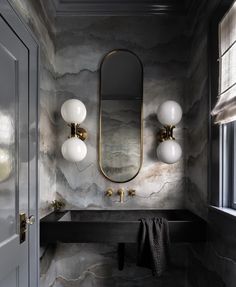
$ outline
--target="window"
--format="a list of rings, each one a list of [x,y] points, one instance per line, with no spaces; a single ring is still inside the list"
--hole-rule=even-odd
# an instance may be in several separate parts
[[[217,102],[212,111],[213,119],[214,124],[219,124],[219,152],[220,154],[218,162],[219,176],[218,187],[219,185],[218,193],[220,193],[218,200],[218,206],[236,209],[236,0],[231,7],[218,24],[218,64],[219,62],[218,72],[219,80],[217,89],[215,89],[215,93],[217,93]]]
[[[221,169],[222,183],[222,203],[223,207],[227,207],[236,209],[236,121],[235,121],[222,125],[221,140],[222,154],[221,159],[221,163],[222,171]]]
[[[221,136],[222,157],[221,161],[222,169],[222,198],[223,206],[236,209],[236,143],[236,121],[232,121],[236,119],[236,102],[235,104],[236,96],[236,2],[226,14],[219,26],[219,50],[220,62],[219,93],[221,100],[221,119],[220,123],[223,124]],[[224,122],[228,122],[225,125]]]
[[[219,24],[218,28],[219,40],[219,53],[218,57],[219,65],[219,79],[218,96],[218,100],[211,114],[214,116],[214,123],[217,123],[221,125],[236,120],[236,0],[233,5],[223,18]]]

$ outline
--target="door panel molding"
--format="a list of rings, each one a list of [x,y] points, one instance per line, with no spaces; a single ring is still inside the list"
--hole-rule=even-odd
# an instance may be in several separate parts
[[[29,61],[28,70],[29,87],[28,85],[29,101],[29,121],[27,129],[27,133],[29,137],[29,144],[28,153],[29,159],[28,166],[29,186],[28,184],[29,192],[29,207],[27,211],[28,215],[34,215],[36,219],[35,224],[28,228],[28,240],[23,245],[25,250],[28,249],[30,254],[28,258],[29,262],[29,287],[35,287],[39,286],[39,229],[38,206],[38,113],[39,75],[38,71],[39,63],[39,44],[35,37],[29,28],[24,22],[24,21],[14,8],[13,4],[7,0],[0,0],[0,14],[7,24],[28,50],[28,57]],[[19,240],[19,236],[16,236],[13,241]],[[4,272],[0,271],[1,275]],[[15,253],[14,257],[16,257]]]
[[[0,261],[0,268],[1,272],[0,273],[0,281],[6,277],[7,274],[8,276],[9,270],[13,270],[12,271],[17,268],[17,267],[21,262],[22,255],[22,251],[26,251],[27,246],[26,243],[23,249],[18,249],[14,248],[19,244],[19,235],[15,235],[10,238],[10,239],[3,241],[0,245],[0,257],[3,258],[4,258],[4,263],[3,265]],[[6,244],[7,248],[1,249],[1,245],[2,246]],[[17,253],[12,254],[12,252],[11,251],[16,249],[17,250]],[[11,259],[15,258],[14,259],[14,260]],[[11,263],[14,262],[14,264]]]

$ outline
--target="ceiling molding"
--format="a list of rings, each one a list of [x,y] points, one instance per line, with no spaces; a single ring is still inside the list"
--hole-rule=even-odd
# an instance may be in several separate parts
[[[185,15],[187,11],[186,4],[184,0],[134,0],[92,0],[88,1],[84,0],[53,0],[54,3],[56,16],[105,16],[110,15],[114,16],[129,15],[147,15],[168,14]]]

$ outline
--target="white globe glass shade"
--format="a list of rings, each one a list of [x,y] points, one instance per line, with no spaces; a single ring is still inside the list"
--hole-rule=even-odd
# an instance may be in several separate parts
[[[67,160],[73,162],[78,162],[83,160],[86,156],[87,152],[87,148],[84,142],[78,138],[77,137],[73,137],[66,140],[63,144],[61,150],[63,157]]]
[[[157,110],[157,117],[160,123],[165,126],[168,125],[172,126],[178,124],[180,121],[182,117],[182,109],[180,105],[177,102],[173,101],[166,101],[159,106]]]
[[[85,120],[87,112],[86,109],[85,105],[79,100],[77,99],[70,99],[63,103],[62,107],[61,108],[61,114],[63,119],[68,123],[74,123],[79,124],[83,122]]]
[[[182,154],[182,150],[180,145],[174,140],[167,140],[163,142],[161,142],[157,148],[157,156],[159,160],[163,162],[168,164],[172,164],[176,162],[181,158]]]

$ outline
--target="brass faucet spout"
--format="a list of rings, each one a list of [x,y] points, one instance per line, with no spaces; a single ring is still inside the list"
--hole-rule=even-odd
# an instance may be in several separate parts
[[[123,203],[124,201],[124,197],[125,193],[124,189],[119,189],[117,192],[117,193],[120,197],[120,202]]]

